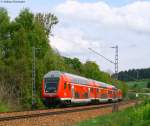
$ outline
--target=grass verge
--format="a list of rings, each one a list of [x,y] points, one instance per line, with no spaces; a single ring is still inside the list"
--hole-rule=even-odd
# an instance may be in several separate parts
[[[76,126],[150,126],[150,101],[146,102],[144,102],[144,103],[135,107],[132,107],[116,113],[111,113],[113,114],[98,117],[88,120],[81,122]]]

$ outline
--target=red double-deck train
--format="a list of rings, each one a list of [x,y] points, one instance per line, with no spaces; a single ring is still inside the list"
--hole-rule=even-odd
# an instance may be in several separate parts
[[[61,103],[66,104],[79,103],[83,103],[102,102],[111,102],[118,101],[122,100],[122,92],[121,90],[116,88],[115,86],[89,79],[76,75],[68,73],[57,71],[51,71],[44,75],[42,86],[42,96],[45,104],[49,106],[49,105],[54,104]]]

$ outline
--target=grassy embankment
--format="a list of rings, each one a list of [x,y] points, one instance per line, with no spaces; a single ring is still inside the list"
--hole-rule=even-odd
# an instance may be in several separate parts
[[[147,79],[143,80],[131,81],[127,82],[127,84],[129,88],[129,89],[133,89],[138,88],[136,89],[141,88],[139,89],[143,88],[146,88],[147,87],[147,83],[150,82],[150,79]]]
[[[148,97],[144,94],[142,93],[150,93],[150,88],[147,88],[147,85],[149,81],[150,83],[150,79],[143,79],[145,80],[141,80],[126,82],[126,83],[128,86],[128,91],[129,91],[127,96],[128,96],[129,99],[135,99],[136,97],[136,93],[140,93],[139,96],[139,98],[143,98],[142,99],[146,97]]]
[[[82,123],[77,124],[77,126],[149,126],[150,124],[150,101],[146,102],[142,104],[135,107],[132,107],[116,113],[112,113],[112,114],[99,117],[96,117],[96,118],[81,122]]]

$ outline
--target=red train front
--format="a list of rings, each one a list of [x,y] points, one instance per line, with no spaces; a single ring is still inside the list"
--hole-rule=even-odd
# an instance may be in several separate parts
[[[58,71],[52,71],[50,72],[49,72],[44,76],[42,84],[42,96],[45,104],[48,106],[55,104],[61,103],[62,104],[81,103],[102,102],[117,101],[122,99],[122,91],[113,86],[102,82],[100,82],[93,80],[87,79],[87,78],[71,74]]]

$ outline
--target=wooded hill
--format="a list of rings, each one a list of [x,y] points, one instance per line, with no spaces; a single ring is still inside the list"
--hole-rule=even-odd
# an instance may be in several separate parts
[[[18,16],[11,21],[6,9],[0,7],[0,104],[5,104],[10,106],[14,106],[18,108],[20,106],[24,108],[31,107],[32,79],[32,47],[39,48],[36,52],[36,84],[37,102],[39,106],[42,104],[40,97],[41,95],[41,85],[42,79],[44,74],[51,70],[58,70],[76,74],[80,75],[100,81],[106,82],[108,83],[112,83],[111,79],[109,74],[100,70],[98,65],[94,62],[88,61],[85,63],[80,62],[78,58],[72,58],[63,57],[55,51],[52,48],[49,41],[49,34],[51,34],[51,29],[59,22],[56,16],[50,13],[46,14],[33,14],[27,9],[22,10]]]
[[[132,81],[146,79],[150,79],[150,68],[147,68],[143,69],[131,69],[127,71],[123,71],[119,72],[118,77],[119,80],[128,81]]]

